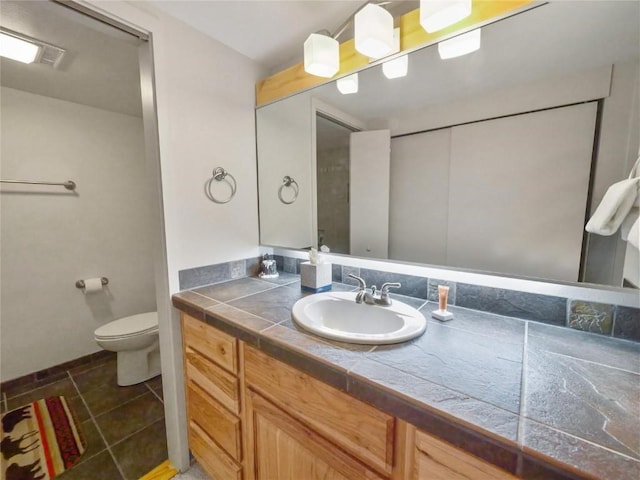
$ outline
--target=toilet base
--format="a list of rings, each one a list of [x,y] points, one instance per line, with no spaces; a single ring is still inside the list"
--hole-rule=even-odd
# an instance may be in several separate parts
[[[160,360],[159,341],[156,339],[152,345],[142,350],[126,351],[121,351],[117,352],[117,382],[119,386],[128,386],[144,382],[158,375],[161,373]]]

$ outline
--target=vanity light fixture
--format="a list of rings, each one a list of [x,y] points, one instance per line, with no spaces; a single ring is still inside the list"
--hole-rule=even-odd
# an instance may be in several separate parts
[[[435,32],[445,28],[465,18],[471,14],[472,8],[472,0],[420,0],[420,25],[429,33]]]
[[[399,78],[407,75],[408,69],[408,55],[403,55],[387,61],[382,64],[383,75],[389,79]],[[394,48],[393,53],[396,53],[400,51],[400,28],[394,28]]]
[[[338,79],[336,83],[337,88],[343,95],[357,93],[358,91],[358,73],[355,73]]]
[[[479,49],[481,44],[481,28],[479,28],[439,43],[438,46],[438,51],[441,59],[448,59],[458,57],[470,53]]]
[[[408,71],[408,55],[403,55],[394,59],[385,62],[382,66],[383,72],[386,78],[391,79],[403,77],[407,75]]]
[[[12,59],[27,64],[33,63],[37,58],[40,51],[40,46],[16,35],[1,31],[0,34],[0,56]]]
[[[338,41],[330,36],[323,33],[312,33],[304,43],[304,70],[308,73],[319,77],[330,78],[338,72],[340,63],[339,52],[339,45]]]
[[[394,45],[393,32],[394,34],[393,19],[391,14],[381,6],[375,4],[369,3],[354,15],[354,25],[355,49],[360,53],[371,58],[377,59],[392,53]]]

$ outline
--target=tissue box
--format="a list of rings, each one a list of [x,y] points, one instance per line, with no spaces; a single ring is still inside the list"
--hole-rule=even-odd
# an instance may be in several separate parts
[[[330,290],[332,286],[332,265],[329,263],[312,264],[308,261],[300,264],[301,286],[302,290],[313,292],[315,293]]]

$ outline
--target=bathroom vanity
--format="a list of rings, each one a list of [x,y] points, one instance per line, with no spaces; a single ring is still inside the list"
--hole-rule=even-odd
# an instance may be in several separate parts
[[[410,424],[330,386],[183,312],[184,350],[190,444],[192,452],[207,472],[217,479],[287,479],[333,478],[346,480],[424,478],[495,480],[517,478],[504,471],[442,441]]]
[[[520,376],[543,376],[542,369],[507,366],[518,361],[510,356],[515,350],[527,351],[527,346],[512,340],[535,332],[537,340],[545,336],[531,323],[459,308],[457,325],[429,323],[424,338],[404,345],[372,347],[351,345],[321,339],[299,329],[290,320],[291,304],[303,296],[297,283],[260,289],[259,280],[248,278],[173,295],[173,304],[181,311],[190,450],[202,466],[214,479],[413,479],[472,480],[531,479],[637,479],[640,463],[630,455],[618,453],[634,449],[637,414],[613,426],[618,437],[622,448],[617,452],[594,443],[598,419],[574,416],[583,436],[563,431],[551,420],[536,419],[538,387],[562,375],[558,370],[549,370],[549,381],[533,378],[527,384],[534,400],[522,398]],[[461,367],[459,378],[429,382],[402,362],[412,362],[433,370],[439,363],[446,374],[451,367],[441,348],[451,348],[453,364],[465,355],[477,356],[484,365]],[[623,345],[610,356],[632,362],[637,361],[637,344],[612,340]],[[473,383],[487,394],[466,395],[462,382]],[[475,334],[464,330],[491,326],[493,335]],[[583,405],[578,400],[559,416],[574,411],[584,414]],[[428,352],[427,342],[447,343],[447,338],[453,342]],[[478,348],[483,341],[486,349],[494,351],[495,362]],[[628,401],[637,406],[637,401],[620,392],[622,405]],[[245,293],[241,296],[228,293],[238,286]],[[555,409],[554,401],[542,400],[548,409]],[[428,312],[436,305],[428,302],[421,311]],[[565,329],[556,329],[562,342]],[[568,367],[580,371],[578,361]],[[472,336],[468,346],[459,342]],[[247,295],[250,286],[257,293]],[[638,386],[630,385],[628,395]],[[536,363],[547,361],[543,355]]]

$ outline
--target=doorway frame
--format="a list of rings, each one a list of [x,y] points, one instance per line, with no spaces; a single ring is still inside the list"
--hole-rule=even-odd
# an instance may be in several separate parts
[[[180,471],[189,470],[190,464],[187,430],[186,405],[182,356],[182,341],[179,314],[172,306],[169,276],[164,203],[160,150],[160,142],[156,92],[154,52],[154,33],[162,30],[158,18],[150,15],[143,9],[124,2],[102,2],[98,0],[52,0],[56,4],[66,7],[144,40],[138,48],[139,66],[146,169],[153,186],[152,214],[155,218],[153,254],[156,300],[158,315],[161,365],[167,446],[169,462]],[[126,19],[133,18],[133,22]]]

